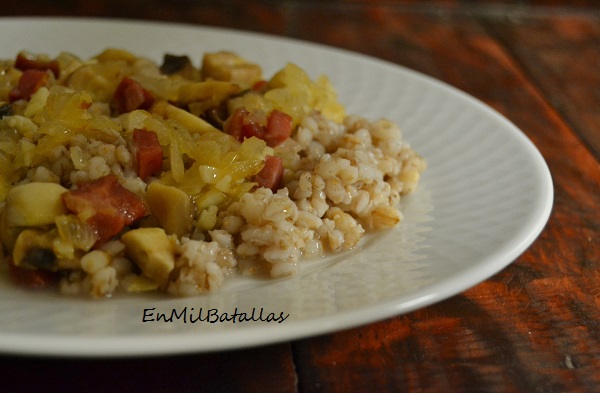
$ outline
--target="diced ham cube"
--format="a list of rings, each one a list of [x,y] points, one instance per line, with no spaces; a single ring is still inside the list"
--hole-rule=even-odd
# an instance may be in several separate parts
[[[254,181],[257,182],[259,187],[263,187],[271,189],[275,193],[280,187],[284,172],[283,162],[281,158],[276,156],[265,156],[265,164],[261,171],[254,176]]]
[[[128,77],[124,77],[116,89],[113,98],[114,103],[116,110],[119,114],[130,112],[137,109],[142,109],[147,110],[154,104],[155,99],[151,92],[146,89],[138,82]]]
[[[19,100],[29,100],[32,94],[33,94],[42,87],[49,81],[50,75],[47,71],[34,69],[25,70],[19,80],[18,85],[9,92],[9,101],[12,102]]]
[[[157,174],[162,170],[163,152],[157,136],[155,132],[139,129],[135,129],[133,132],[133,141],[138,169],[138,175],[142,180],[146,180],[150,176]]]
[[[110,175],[96,180],[79,184],[77,189],[62,194],[63,201],[67,209],[92,226],[99,236],[95,247],[102,245],[120,232],[125,227],[132,224],[144,216],[145,212],[145,207],[140,197],[126,189],[120,184],[115,176]]]

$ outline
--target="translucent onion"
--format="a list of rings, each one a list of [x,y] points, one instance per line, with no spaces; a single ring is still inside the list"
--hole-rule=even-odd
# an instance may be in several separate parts
[[[80,220],[75,215],[63,215],[56,217],[55,222],[59,235],[64,241],[72,244],[77,249],[88,251],[91,249],[96,242],[98,238],[96,231],[88,224]]]
[[[180,182],[183,180],[185,171],[184,164],[179,143],[175,140],[172,140],[169,146],[169,157],[172,175],[176,182]]]
[[[70,150],[70,157],[75,170],[81,170],[87,168],[89,163],[90,154],[86,152],[78,146],[73,146]]]
[[[31,142],[23,139],[18,142],[19,149],[16,155],[15,160],[15,164],[18,166],[30,166],[32,161],[33,155],[35,149],[35,145]]]

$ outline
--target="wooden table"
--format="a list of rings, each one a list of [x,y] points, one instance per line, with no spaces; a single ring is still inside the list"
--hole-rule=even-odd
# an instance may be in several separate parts
[[[72,1],[10,1],[0,11],[1,15],[77,15],[137,18],[222,26],[277,34],[338,46],[407,66],[453,85],[482,100],[514,122],[534,142],[550,166],[555,188],[555,203],[549,222],[537,241],[509,267],[479,285],[438,304],[411,313],[346,331],[276,345],[218,353],[137,359],[82,360],[0,356],[1,387],[14,386],[15,391],[101,391],[186,392],[198,391],[291,392],[401,392],[598,392],[600,386],[600,10],[582,0],[563,7],[556,1],[521,1],[475,2],[444,1],[423,3],[406,1],[264,1],[260,2],[224,1],[213,5],[181,0],[109,1],[93,0],[77,5]]]

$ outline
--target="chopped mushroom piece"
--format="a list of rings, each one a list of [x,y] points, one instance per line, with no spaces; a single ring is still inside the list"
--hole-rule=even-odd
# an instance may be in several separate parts
[[[206,54],[203,59],[202,68],[202,75],[204,79],[211,79],[230,82],[250,87],[252,86],[262,78],[262,69],[256,64],[252,63],[241,57],[231,52],[222,51],[221,52]]]
[[[162,286],[166,285],[169,278],[169,274],[173,270],[175,263],[173,253],[173,246],[163,228],[140,228],[126,232],[121,238],[126,248],[126,252],[130,257],[138,266],[145,276],[153,280]]]

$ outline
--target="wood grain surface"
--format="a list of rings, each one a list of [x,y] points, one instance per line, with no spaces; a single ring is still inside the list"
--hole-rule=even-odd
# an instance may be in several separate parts
[[[0,355],[0,374],[4,386],[12,386],[11,391],[39,391],[252,392],[600,392],[600,10],[594,1],[561,2],[557,1],[251,1],[111,1],[8,1],[0,15],[79,15],[161,20],[219,26],[283,35],[345,48],[406,66],[446,82],[482,100],[511,120],[533,141],[549,165],[555,188],[553,212],[545,229],[532,246],[511,265],[488,280],[448,300],[411,313],[350,330],[270,346],[208,354],[132,359],[51,359]]]

